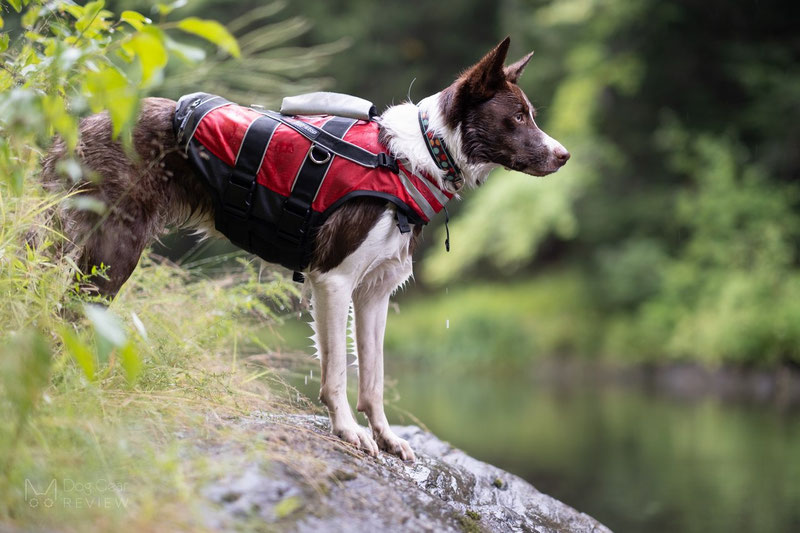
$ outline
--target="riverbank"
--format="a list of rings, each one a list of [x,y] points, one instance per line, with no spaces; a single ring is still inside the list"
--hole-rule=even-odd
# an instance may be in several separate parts
[[[246,429],[254,440],[267,441],[283,460],[273,461],[256,460],[209,483],[202,492],[215,504],[207,510],[207,522],[214,530],[238,530],[245,526],[300,532],[401,531],[492,532],[533,531],[560,533],[602,533],[610,531],[597,521],[542,493],[518,477],[475,459],[415,426],[393,427],[397,434],[408,440],[417,453],[417,461],[408,464],[386,454],[372,458],[330,437],[327,417],[254,413],[248,416],[225,420],[222,424]],[[236,455],[242,453],[241,444],[224,443],[209,447],[201,440],[195,443],[213,457]]]

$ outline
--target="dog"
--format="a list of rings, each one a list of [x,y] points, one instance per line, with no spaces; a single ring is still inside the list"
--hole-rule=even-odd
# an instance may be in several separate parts
[[[327,218],[316,233],[312,257],[304,275],[311,288],[312,323],[321,360],[321,384],[319,398],[328,410],[332,433],[374,457],[382,450],[409,462],[416,459],[410,445],[391,430],[383,406],[383,339],[390,296],[412,276],[412,259],[423,225],[413,224],[410,232],[401,232],[396,225],[397,206],[380,198],[362,197],[345,202]],[[62,208],[59,218],[83,273],[101,264],[110,267],[103,278],[94,280],[92,289],[112,299],[134,270],[145,247],[169,227],[192,227],[214,232],[214,206],[210,195],[182,151],[178,149],[173,124],[176,102],[162,98],[145,98],[131,136],[137,157],[130,157],[112,135],[112,125],[107,112],[83,118],[76,153],[84,166],[103,178],[97,181],[81,183],[82,193],[102,200],[109,208],[105,215]],[[541,177],[559,170],[571,156],[564,147],[537,127],[534,108],[517,83],[533,53],[505,67],[510,38],[505,39],[442,91],[423,100],[418,107],[410,102],[392,106],[375,119],[380,129],[381,139],[390,153],[434,183],[441,190],[456,196],[462,182],[466,189],[480,186],[497,166]],[[357,410],[366,414],[371,432],[357,424],[346,395],[346,329],[351,302],[354,313],[359,372]],[[57,162],[67,154],[64,142],[57,140],[43,160],[42,180],[47,190],[64,190],[67,181],[57,170]],[[449,180],[419,124],[419,108],[426,108],[425,127],[446,145],[459,172],[458,180]]]

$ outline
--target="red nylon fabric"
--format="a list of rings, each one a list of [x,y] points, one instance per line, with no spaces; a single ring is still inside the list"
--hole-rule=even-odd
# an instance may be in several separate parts
[[[427,223],[428,218],[403,185],[398,175],[383,167],[373,169],[364,167],[341,157],[334,157],[311,208],[318,212],[324,212],[340,199],[349,194],[357,192],[378,192],[394,196],[410,207]],[[257,176],[258,183],[283,196],[288,196],[298,172],[306,158],[311,142],[291,128],[281,124],[275,130]],[[227,105],[211,111],[202,119],[193,136],[211,153],[229,166],[234,166],[239,149],[248,127],[261,114],[252,109],[236,105]],[[389,152],[379,141],[379,128],[377,123],[359,120],[346,133],[344,140],[375,153]],[[437,214],[443,207],[420,178],[401,166],[416,188],[425,198]],[[293,117],[318,127],[322,126],[329,117],[325,116]],[[452,198],[452,194],[443,191],[448,198]]]

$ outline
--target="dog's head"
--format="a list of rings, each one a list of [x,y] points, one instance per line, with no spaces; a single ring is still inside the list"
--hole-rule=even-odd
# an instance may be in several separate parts
[[[529,100],[516,83],[532,56],[532,52],[512,65],[504,66],[510,40],[508,36],[476,64],[468,69],[449,87],[442,92],[442,110],[448,125],[461,130],[463,149],[470,163],[492,163],[536,176],[544,176],[558,170],[570,157],[569,152],[557,141],[549,136],[538,127],[535,121],[536,113]]]

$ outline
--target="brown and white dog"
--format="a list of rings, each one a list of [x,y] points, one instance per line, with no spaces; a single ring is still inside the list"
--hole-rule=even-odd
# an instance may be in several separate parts
[[[405,460],[415,460],[411,447],[391,431],[383,406],[383,338],[390,295],[412,275],[412,255],[422,227],[416,226],[411,233],[401,233],[395,225],[395,206],[375,198],[356,198],[344,204],[329,217],[317,235],[313,260],[305,273],[311,287],[313,326],[321,363],[320,399],[328,408],[333,434],[375,456],[382,449]],[[107,114],[94,115],[83,120],[77,153],[86,167],[104,179],[92,184],[81,184],[86,193],[102,200],[110,209],[102,217],[91,212],[63,210],[60,217],[79,267],[85,271],[102,263],[110,266],[107,279],[97,279],[94,289],[112,298],[134,270],[145,247],[169,226],[196,227],[213,232],[213,206],[206,190],[192,170],[184,154],[178,150],[172,123],[175,101],[150,97],[143,101],[140,116],[133,132],[133,145],[139,157],[132,160],[112,137],[112,126]],[[503,66],[510,41],[508,37],[448,87],[420,103],[428,110],[430,127],[449,147],[468,187],[481,185],[494,167],[501,166],[541,177],[558,170],[570,158],[567,150],[536,126],[534,107],[516,83],[532,54],[509,66]],[[388,108],[378,119],[387,148],[413,170],[419,170],[437,180],[440,188],[452,187],[431,157],[418,123],[418,106],[407,103]],[[371,433],[357,424],[346,396],[346,329],[351,302],[354,312],[359,374],[357,409],[368,417]],[[58,140],[43,162],[43,178],[46,188],[63,191],[65,180],[57,171],[57,162],[67,153],[63,143]]]

